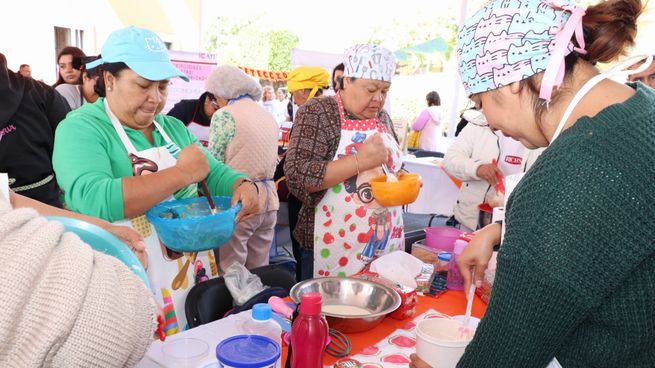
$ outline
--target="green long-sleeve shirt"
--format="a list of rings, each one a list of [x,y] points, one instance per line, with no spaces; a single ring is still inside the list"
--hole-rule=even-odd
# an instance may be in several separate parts
[[[132,167],[125,148],[105,111],[104,99],[100,98],[95,104],[87,104],[69,113],[56,129],[53,157],[53,165],[58,183],[64,192],[66,204],[74,211],[114,222],[124,218],[124,207],[121,181],[123,177],[132,176]],[[205,151],[210,169],[207,184],[213,195],[231,196],[233,184],[236,180],[246,176],[217,161],[212,155]],[[196,144],[197,140],[180,121],[173,117],[160,114],[154,118],[181,149],[191,144]],[[154,144],[150,144],[146,137],[140,132],[124,126],[127,136],[138,151],[154,147],[163,146],[167,143],[156,128],[152,133]],[[193,184],[173,193],[177,199],[195,196],[197,192],[197,185]]]
[[[499,253],[496,277],[488,309],[474,337],[457,367],[545,367],[554,356],[565,368],[586,367],[655,367],[655,189],[655,91],[638,83],[636,94],[624,103],[610,106],[592,118],[583,117],[561,135],[542,155],[510,196],[506,221],[506,234]]]

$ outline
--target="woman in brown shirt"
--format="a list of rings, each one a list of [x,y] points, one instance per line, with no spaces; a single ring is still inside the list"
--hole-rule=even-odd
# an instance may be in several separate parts
[[[390,117],[383,108],[395,69],[395,61],[391,52],[377,45],[357,45],[347,50],[344,58],[345,70],[342,90],[334,96],[316,98],[301,107],[296,116],[284,167],[290,191],[303,202],[298,224],[293,234],[303,247],[303,255],[300,266],[303,279],[318,276],[347,276],[357,272],[375,256],[401,248],[404,244],[401,211],[399,207],[384,208],[373,198],[368,180],[375,176],[383,175],[382,165],[386,164],[390,171],[396,172],[401,168],[400,151]]]

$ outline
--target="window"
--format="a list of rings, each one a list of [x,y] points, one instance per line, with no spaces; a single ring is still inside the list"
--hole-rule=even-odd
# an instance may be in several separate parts
[[[83,36],[84,32],[83,30],[73,29],[62,27],[58,27],[54,26],[55,46],[55,55],[59,54],[62,49],[67,46],[74,46],[83,49]]]

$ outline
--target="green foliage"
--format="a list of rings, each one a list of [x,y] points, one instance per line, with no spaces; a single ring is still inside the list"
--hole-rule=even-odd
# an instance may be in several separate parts
[[[299,39],[297,35],[287,30],[269,31],[269,52],[268,69],[274,71],[287,71],[291,69],[291,50],[298,45]]]
[[[206,34],[206,51],[217,54],[219,63],[223,63],[248,67],[257,69],[280,70],[286,71],[290,69],[290,50],[297,45],[299,41],[298,36],[287,30],[280,30],[262,31],[270,28],[266,21],[267,17],[263,15],[255,16],[249,15],[247,16],[219,16],[209,25]]]

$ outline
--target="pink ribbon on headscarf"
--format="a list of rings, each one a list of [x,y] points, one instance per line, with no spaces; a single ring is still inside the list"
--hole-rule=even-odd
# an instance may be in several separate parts
[[[566,23],[556,36],[554,49],[551,54],[551,57],[546,68],[542,81],[539,97],[549,102],[551,98],[553,87],[559,87],[563,80],[565,72],[565,57],[567,54],[568,46],[574,33],[579,47],[573,47],[573,50],[581,54],[586,54],[583,30],[582,19],[585,14],[585,10],[569,3],[565,3],[555,0],[546,0],[545,3],[555,8],[560,8],[571,13],[569,18]]]

